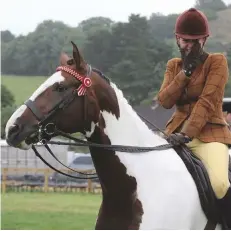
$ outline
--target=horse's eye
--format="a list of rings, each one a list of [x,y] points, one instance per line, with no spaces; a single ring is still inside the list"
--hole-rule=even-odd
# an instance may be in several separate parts
[[[68,66],[69,65],[73,65],[74,63],[74,59],[71,59],[67,61]]]
[[[60,92],[62,92],[68,89],[63,85],[61,84],[58,84],[56,85],[54,90]]]

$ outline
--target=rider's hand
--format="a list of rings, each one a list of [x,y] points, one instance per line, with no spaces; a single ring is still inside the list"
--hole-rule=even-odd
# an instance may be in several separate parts
[[[187,77],[190,77],[194,71],[197,67],[198,66],[202,63],[201,57],[203,53],[203,51],[199,42],[195,42],[189,54],[187,55],[186,55],[184,50],[181,50],[182,64],[182,68],[184,72]]]
[[[178,145],[190,142],[192,139],[185,135],[186,134],[180,133],[172,133],[174,134],[170,134],[167,139],[168,142],[173,145]]]

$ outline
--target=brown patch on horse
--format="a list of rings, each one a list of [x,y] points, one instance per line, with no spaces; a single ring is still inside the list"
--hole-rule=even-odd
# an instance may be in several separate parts
[[[105,110],[106,111],[115,115],[117,119],[118,119],[120,115],[120,111],[117,97],[115,92],[113,88],[101,77],[97,74],[98,73],[93,72],[91,77],[92,77],[93,86],[91,87],[94,89],[95,95],[97,98],[98,103],[101,111]]]
[[[95,97],[95,93],[93,90],[89,89],[86,93],[84,100],[84,116],[85,130],[91,131],[91,122],[97,123],[99,121],[100,109],[97,99],[96,95]]]
[[[100,112],[99,121],[99,125],[103,130],[106,126],[106,124],[104,119],[101,113]]]
[[[142,206],[142,204],[140,200],[136,198],[136,199],[133,205],[133,209],[132,210],[134,215],[133,216],[132,222],[131,223],[129,227],[128,228],[128,229],[132,230],[136,230],[139,229],[140,225],[140,224],[142,221],[142,216],[144,213]]]
[[[122,229],[139,229],[140,224],[142,220],[143,211],[141,202],[137,198],[137,183],[135,178],[126,174],[127,170],[124,165],[120,161],[120,159],[116,156],[114,151],[104,150],[97,148],[90,148],[91,155],[101,184],[102,189],[103,199],[99,212],[98,217],[96,224],[96,229],[113,229],[117,230]],[[93,134],[88,140],[92,142],[107,144],[111,144],[110,140],[104,132],[105,123],[102,115],[100,115],[100,119],[99,126],[96,126]]]
[[[96,122],[95,123],[99,122],[99,120],[100,112],[105,111],[111,113],[116,116],[117,120],[118,119],[120,114],[118,102],[115,92],[107,82],[95,73],[93,73],[91,77],[92,81],[92,87],[90,87],[87,91],[85,101],[85,107],[86,123],[89,127],[92,121]]]

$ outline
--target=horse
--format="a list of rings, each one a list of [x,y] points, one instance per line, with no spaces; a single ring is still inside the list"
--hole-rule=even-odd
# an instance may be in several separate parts
[[[97,69],[93,69],[85,60],[75,43],[71,41],[73,58],[63,52],[60,56],[60,65],[50,77],[36,89],[29,99],[14,112],[8,121],[5,130],[7,143],[14,147],[27,150],[31,148],[34,142],[39,141],[39,129],[53,123],[57,129],[67,134],[72,134],[78,132],[83,134],[88,142],[106,145],[155,146],[168,145],[167,140],[151,130],[130,105],[117,85],[107,78]],[[102,199],[95,225],[95,229],[198,229],[204,229],[209,220],[202,208],[197,188],[194,180],[176,150],[172,148],[142,152],[138,152],[103,149],[99,147],[89,146],[90,153],[102,188]],[[217,223],[215,229],[222,229],[221,224]]]

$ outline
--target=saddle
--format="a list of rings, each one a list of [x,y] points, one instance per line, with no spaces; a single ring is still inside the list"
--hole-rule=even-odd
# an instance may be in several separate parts
[[[192,176],[195,182],[198,191],[201,204],[203,210],[208,220],[214,222],[214,224],[219,223],[223,225],[223,220],[219,211],[218,201],[211,185],[207,171],[204,166],[200,159],[197,158],[189,148],[185,145],[178,145],[180,146],[175,146],[174,149],[178,154],[180,156],[189,172]],[[231,183],[231,158],[229,158],[229,180]]]

